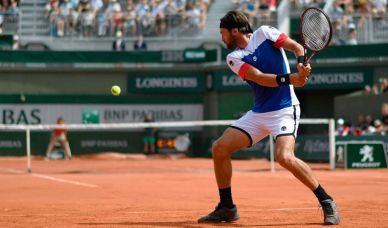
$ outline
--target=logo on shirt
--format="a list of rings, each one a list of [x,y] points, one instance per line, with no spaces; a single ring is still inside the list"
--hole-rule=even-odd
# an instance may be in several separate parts
[[[231,66],[235,66],[234,65],[233,61],[229,61],[229,65]]]
[[[257,59],[257,58],[254,54],[253,58],[253,62],[254,60],[256,63]]]
[[[281,129],[283,131],[285,131],[287,129],[286,126],[282,126]]]

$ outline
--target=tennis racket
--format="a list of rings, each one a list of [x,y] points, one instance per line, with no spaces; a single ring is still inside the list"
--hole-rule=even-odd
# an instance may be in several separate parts
[[[304,46],[305,52],[304,65],[307,65],[313,56],[319,52],[327,48],[331,40],[332,36],[332,29],[331,22],[329,18],[325,12],[318,8],[312,7],[306,9],[303,13],[300,18],[300,32],[302,44]],[[307,50],[312,52],[308,58],[307,54]]]

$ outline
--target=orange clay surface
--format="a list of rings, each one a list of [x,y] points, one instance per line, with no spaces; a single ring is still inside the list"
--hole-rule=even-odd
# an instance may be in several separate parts
[[[36,157],[32,161],[32,173],[27,175],[25,158],[0,157],[0,227],[183,227],[212,227],[216,226],[241,227],[322,227],[323,214],[314,195],[288,172],[278,167],[275,173],[269,172],[269,163],[264,160],[234,160],[233,192],[234,200],[238,207],[241,219],[235,223],[210,225],[197,224],[197,218],[211,211],[218,201],[218,192],[213,172],[212,159],[193,159],[178,157],[146,157],[141,155],[129,156],[110,153],[93,156],[77,157],[70,161],[46,161]],[[323,187],[336,199],[341,213],[341,227],[388,227],[388,169],[348,170],[339,169],[330,172],[327,165],[310,164]]]

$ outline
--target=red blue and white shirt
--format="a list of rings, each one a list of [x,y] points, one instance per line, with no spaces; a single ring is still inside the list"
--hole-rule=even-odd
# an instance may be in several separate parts
[[[251,65],[264,73],[281,74],[291,73],[286,55],[282,47],[287,37],[286,35],[275,28],[268,26],[261,26],[251,35],[247,46],[243,49],[237,49],[235,50],[227,56],[227,63],[230,68],[234,72],[243,80],[246,72],[250,64]],[[276,87],[268,87],[260,85],[250,80],[245,80],[251,87],[253,91],[255,99],[252,111],[258,113],[262,113],[274,111],[293,106],[299,104],[292,85],[287,85]]]

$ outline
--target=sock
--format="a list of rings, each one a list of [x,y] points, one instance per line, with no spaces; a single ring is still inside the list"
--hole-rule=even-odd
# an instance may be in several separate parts
[[[322,189],[321,185],[318,185],[318,186],[313,192],[318,199],[320,203],[321,202],[324,200],[330,199],[333,200],[331,196],[327,194],[323,188]]]
[[[231,187],[228,188],[220,189],[219,190],[220,202],[222,206],[230,209],[234,207],[233,200],[232,201]]]

